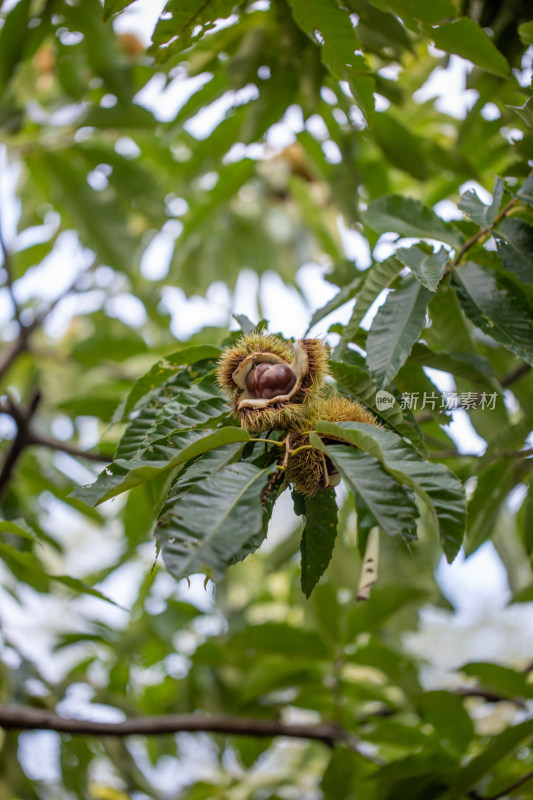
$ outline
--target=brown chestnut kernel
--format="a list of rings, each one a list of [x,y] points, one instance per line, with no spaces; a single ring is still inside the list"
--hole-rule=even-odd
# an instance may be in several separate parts
[[[246,384],[249,391],[257,398],[261,398],[262,396],[259,386],[259,377],[271,366],[267,363],[261,363],[256,365],[255,365],[249,373],[246,379]]]
[[[288,365],[280,364],[269,365],[258,377],[258,386],[262,397],[268,399],[288,394],[296,382],[296,376]]]

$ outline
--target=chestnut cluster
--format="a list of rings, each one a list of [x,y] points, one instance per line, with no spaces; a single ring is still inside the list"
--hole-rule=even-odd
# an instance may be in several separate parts
[[[309,496],[338,482],[340,476],[328,458],[319,450],[309,447],[309,431],[314,429],[318,420],[336,421],[354,421],[376,424],[373,415],[358,403],[338,396],[327,387],[325,381],[328,368],[328,348],[318,339],[302,339],[293,344],[277,336],[253,332],[242,336],[233,346],[226,349],[219,359],[217,370],[217,382],[232,401],[235,415],[239,417],[241,426],[252,434],[272,430],[285,431],[290,434],[291,455],[286,468],[286,478],[301,495]]]

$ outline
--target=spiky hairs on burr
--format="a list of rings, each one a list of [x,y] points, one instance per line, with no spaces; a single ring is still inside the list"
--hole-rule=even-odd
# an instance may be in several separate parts
[[[287,464],[286,475],[288,481],[293,484],[294,490],[307,497],[312,496],[321,490],[339,483],[340,476],[324,453],[316,449],[304,449],[291,455]],[[375,416],[360,404],[340,396],[334,395],[329,397],[320,399],[309,411],[306,420],[307,430],[302,432],[291,437],[291,449],[296,450],[301,447],[309,444],[309,435],[306,431],[313,429],[319,420],[334,422],[353,421],[377,425]]]
[[[301,428],[312,404],[321,395],[328,364],[328,349],[319,339],[301,339],[293,345],[277,336],[252,333],[242,336],[233,347],[227,349],[219,360],[217,371],[218,384],[233,402],[235,414],[240,418],[241,426],[250,432],[259,432],[272,429],[285,430],[296,430]]]

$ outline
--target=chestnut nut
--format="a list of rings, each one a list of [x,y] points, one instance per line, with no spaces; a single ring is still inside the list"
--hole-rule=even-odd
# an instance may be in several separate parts
[[[260,363],[253,367],[246,379],[246,384],[248,389],[255,397],[260,398],[270,399],[288,394],[296,383],[296,376],[288,365],[282,364]]]

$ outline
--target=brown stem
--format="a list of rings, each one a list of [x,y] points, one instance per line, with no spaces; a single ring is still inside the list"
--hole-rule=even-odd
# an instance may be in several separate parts
[[[35,391],[31,399],[30,403],[26,409],[17,409],[18,419],[16,420],[17,424],[17,433],[6,454],[0,472],[0,498],[2,497],[12,476],[16,464],[25,447],[28,445],[28,433],[31,420],[36,411],[41,398],[40,392]]]
[[[320,741],[332,747],[341,742],[350,741],[351,737],[348,731],[334,723],[325,723],[313,725],[283,723],[275,720],[269,720],[223,716],[204,716],[196,714],[180,714],[131,718],[117,723],[101,722],[63,717],[51,711],[23,706],[0,706],[0,726],[6,729],[17,730],[51,730],[64,733],[122,737],[133,735],[160,735],[186,731],[191,732],[202,732],[259,737],[271,737],[282,736]]]
[[[452,267],[457,267],[463,257],[468,250],[485,236],[490,235],[492,228],[500,222],[518,202],[518,198],[512,198],[496,217],[492,226],[488,226],[480,230],[465,243],[456,256],[452,263]]]
[[[511,372],[500,380],[500,383],[503,388],[506,388],[511,385],[516,381],[526,374],[531,370],[531,365],[524,363]]]

